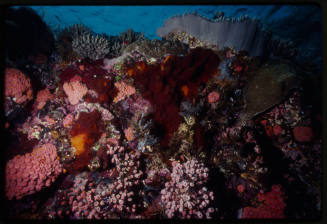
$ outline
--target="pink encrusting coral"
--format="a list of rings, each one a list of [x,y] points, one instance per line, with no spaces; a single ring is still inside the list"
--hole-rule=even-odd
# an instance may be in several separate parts
[[[82,83],[78,81],[73,81],[71,82],[65,82],[63,86],[63,88],[65,92],[68,97],[70,104],[75,105],[87,94],[88,90],[86,86]]]
[[[243,210],[242,218],[245,219],[262,218],[275,219],[280,218],[284,218],[284,210],[286,206],[285,201],[284,203],[283,193],[280,185],[273,185],[271,189],[273,190],[264,194],[260,193],[257,196],[258,203],[262,203],[257,207],[245,207]]]
[[[15,102],[19,104],[25,103],[29,101],[33,98],[33,93],[31,85],[30,79],[26,76],[19,70],[14,68],[6,68],[5,75],[5,96],[8,97],[12,97]]]
[[[135,94],[136,91],[134,87],[129,85],[122,81],[121,82],[117,82],[114,84],[115,86],[118,90],[119,91],[117,95],[114,99],[113,102],[116,103],[120,101],[125,99],[127,97],[131,95]]]
[[[46,89],[39,91],[36,98],[35,104],[35,108],[38,110],[42,109],[44,107],[47,102],[48,101],[53,99],[54,98],[53,93],[52,95],[47,87]]]
[[[19,155],[16,156],[11,160],[7,162],[5,171],[6,175],[6,187],[5,189],[7,198],[11,201],[13,198],[20,199],[24,196],[32,194],[39,191],[45,187],[49,187],[56,179],[63,170],[62,166],[59,161],[56,148],[53,144],[45,144],[38,147],[34,148],[31,153],[27,153],[23,156]]]
[[[211,218],[211,214],[216,210],[209,206],[210,202],[214,200],[214,196],[213,192],[208,191],[206,187],[204,187],[208,179],[208,168],[205,168],[203,164],[194,159],[193,159],[181,164],[175,160],[173,163],[173,170],[171,176],[171,180],[165,184],[165,188],[161,190],[160,194],[163,207],[168,218]]]

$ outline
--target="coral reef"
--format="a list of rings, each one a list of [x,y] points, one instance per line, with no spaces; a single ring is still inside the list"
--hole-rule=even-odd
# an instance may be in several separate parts
[[[310,219],[320,217],[321,213],[322,151],[322,110],[319,88],[314,91],[314,100],[310,87],[316,87],[321,77],[317,71],[294,63],[298,49],[290,42],[271,38],[272,33],[265,31],[258,20],[243,16],[238,19],[217,12],[212,20],[193,14],[171,17],[158,31],[163,40],[149,39],[142,34],[129,29],[117,36],[98,35],[84,25],[76,24],[56,32],[56,51],[49,56],[45,51],[28,56],[29,65],[21,61],[6,60],[5,77],[5,139],[9,141],[4,143],[5,161],[5,201],[8,205],[4,210],[8,218],[33,219],[213,219],[218,220],[304,218]]]

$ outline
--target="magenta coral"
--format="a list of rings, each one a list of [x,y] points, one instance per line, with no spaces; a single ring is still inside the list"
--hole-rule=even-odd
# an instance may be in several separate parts
[[[46,89],[39,91],[36,98],[35,106],[37,110],[39,110],[43,108],[48,100],[52,100],[54,98],[53,93],[52,95],[47,87]]]
[[[203,164],[198,162],[199,161],[193,159],[181,164],[175,161],[173,163],[173,170],[171,176],[171,180],[165,184],[165,188],[161,190],[161,201],[164,208],[166,214],[168,218],[211,218],[211,214],[214,212],[214,208],[209,207],[210,201],[214,200],[213,192],[208,191],[204,186],[208,178],[208,168],[205,168]]]
[[[7,68],[5,72],[5,96],[8,97],[13,97],[13,99],[17,104],[25,103],[29,101],[33,98],[33,93],[31,85],[30,79],[21,72],[20,70],[12,68]]]
[[[44,144],[39,147],[35,148],[31,153],[27,153],[23,156],[17,155],[11,160],[7,162],[5,171],[6,175],[6,195],[10,201],[14,198],[20,199],[24,196],[32,194],[39,191],[44,187],[48,187],[55,181],[58,176],[63,170],[58,158],[57,153],[56,147],[52,144]]]
[[[86,86],[82,83],[78,81],[74,81],[72,82],[65,82],[63,86],[63,88],[65,92],[68,97],[70,104],[75,105],[87,94],[88,90]]]
[[[125,82],[121,81],[122,82],[117,82],[114,84],[115,86],[118,90],[119,91],[117,95],[114,99],[113,102],[116,103],[120,101],[125,99],[127,97],[131,95],[135,94],[135,91],[136,92],[134,87],[126,84]]]

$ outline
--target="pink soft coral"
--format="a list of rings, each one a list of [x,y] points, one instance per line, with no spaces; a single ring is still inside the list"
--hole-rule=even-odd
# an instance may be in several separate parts
[[[114,99],[113,102],[116,103],[120,101],[125,99],[127,97],[131,95],[135,94],[135,91],[136,92],[134,87],[126,84],[125,82],[121,81],[122,82],[117,82],[114,84],[115,86],[118,90],[119,91],[117,95]]]
[[[28,102],[29,101],[33,98],[33,93],[31,85],[30,79],[26,76],[19,70],[14,68],[7,68],[5,72],[5,96],[8,97],[13,97],[15,102],[19,104]]]
[[[75,105],[87,94],[88,90],[86,86],[82,83],[78,81],[74,81],[70,82],[65,82],[63,86],[63,88],[65,92],[68,97],[69,102],[73,105]]]
[[[52,95],[47,87],[46,89],[39,91],[36,98],[35,106],[37,110],[39,110],[43,108],[48,100],[52,100],[54,98],[53,93]]]

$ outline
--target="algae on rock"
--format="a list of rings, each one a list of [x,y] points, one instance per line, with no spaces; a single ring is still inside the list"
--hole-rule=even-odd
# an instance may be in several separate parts
[[[291,66],[285,63],[270,63],[260,68],[253,75],[249,80],[244,90],[245,109],[240,116],[240,121],[245,121],[251,119],[255,116],[266,111],[282,101],[292,89],[296,88],[299,84],[299,80],[296,75]]]

